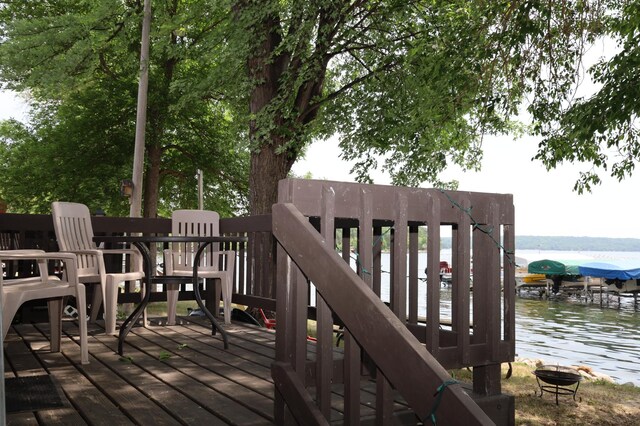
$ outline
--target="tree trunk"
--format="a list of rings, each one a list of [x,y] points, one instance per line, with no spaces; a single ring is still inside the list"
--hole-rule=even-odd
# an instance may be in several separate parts
[[[256,33],[256,39],[260,40],[247,61],[249,80],[259,82],[252,90],[250,96],[250,114],[260,119],[250,121],[249,136],[253,149],[250,161],[249,188],[249,209],[251,215],[271,214],[273,205],[278,201],[278,182],[287,177],[300,152],[301,146],[295,139],[301,124],[306,125],[316,117],[317,110],[307,111],[310,102],[321,93],[326,67],[326,60],[315,70],[316,74],[307,76],[307,81],[302,86],[301,92],[293,93],[286,87],[280,87],[288,80],[282,78],[285,72],[293,74],[289,78],[295,78],[301,70],[299,61],[292,61],[290,51],[281,49],[281,26],[280,17],[275,13],[265,17],[250,30]],[[271,273],[264,274],[257,270],[253,270],[255,294],[264,297],[275,297],[275,247],[272,235],[268,233],[260,233],[250,241],[248,249],[258,265],[269,265]],[[270,111],[270,104],[286,93],[293,101],[295,112],[282,110]],[[236,13],[250,12],[251,5],[240,1],[235,8]],[[265,129],[259,126],[268,127],[267,135]],[[285,103],[281,108],[288,108]]]
[[[249,181],[249,195],[250,211],[251,215],[271,214],[271,207],[277,200],[277,186],[279,180],[286,177],[294,161],[287,158],[288,152],[277,154],[277,150],[284,141],[274,133],[283,124],[278,116],[271,117],[273,128],[269,136],[259,136],[259,124],[254,120],[250,122],[249,136],[252,143],[260,147],[251,153]],[[279,19],[277,15],[268,17],[261,23],[262,35],[262,42],[253,55],[248,60],[248,69],[250,78],[262,82],[252,89],[250,96],[250,111],[253,116],[261,113],[264,107],[277,97],[279,88],[279,80],[282,75],[286,59],[281,56],[272,59],[272,54],[282,40],[278,32],[273,29],[279,28]]]
[[[277,202],[277,198],[278,184],[279,180],[286,178],[294,162],[288,158],[288,153],[280,154],[276,154],[274,145],[264,145],[259,152],[252,154],[251,159],[249,183],[250,183],[250,197],[251,215],[267,214],[271,214],[272,205]]]

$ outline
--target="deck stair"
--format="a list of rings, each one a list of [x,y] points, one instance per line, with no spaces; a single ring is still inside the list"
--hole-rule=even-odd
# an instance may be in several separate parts
[[[512,360],[514,347],[512,313],[514,287],[514,265],[505,266],[506,287],[513,291],[500,292],[500,254],[508,261],[513,245],[511,229],[513,207],[509,196],[473,204],[482,198],[469,193],[447,193],[436,190],[417,190],[293,179],[281,182],[279,203],[273,206],[273,234],[278,244],[276,359],[272,372],[277,391],[275,416],[277,424],[325,424],[332,422],[331,403],[337,385],[343,388],[345,424],[361,424],[359,385],[364,376],[374,381],[376,389],[375,420],[376,424],[393,424],[396,393],[405,400],[413,415],[409,421],[427,423],[436,419],[443,424],[513,424],[513,399],[499,392],[499,362]],[[439,262],[440,228],[444,223],[452,227],[458,251],[453,258],[455,296],[451,331],[439,330]],[[419,324],[414,294],[416,241],[418,224],[428,225],[428,282],[438,283],[427,288],[427,322]],[[391,301],[388,307],[380,298],[379,241],[384,225],[391,230]],[[315,316],[318,332],[315,361],[309,362],[306,331],[311,291],[316,291]],[[476,365],[471,393],[453,380],[446,369]],[[333,326],[336,318],[346,327],[344,356],[336,360],[332,346]],[[455,284],[469,281],[471,252],[474,256],[474,302],[471,310],[469,287]],[[335,231],[346,218],[355,232],[345,227],[342,231],[341,248],[337,248]],[[352,237],[357,235],[355,268],[352,261]],[[476,216],[467,215],[472,205]]]

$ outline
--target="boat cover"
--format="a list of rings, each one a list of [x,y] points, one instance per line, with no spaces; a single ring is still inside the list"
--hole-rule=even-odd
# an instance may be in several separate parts
[[[578,268],[579,265],[585,261],[581,260],[560,260],[542,259],[529,263],[528,268],[528,273],[551,275],[580,275]]]
[[[611,279],[625,280],[636,279],[640,279],[640,260],[609,260],[605,261],[595,261],[582,263],[578,268],[581,275]]]

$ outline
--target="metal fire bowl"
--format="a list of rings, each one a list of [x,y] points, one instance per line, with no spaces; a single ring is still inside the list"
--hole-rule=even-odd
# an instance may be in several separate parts
[[[546,383],[558,386],[567,386],[572,385],[582,380],[582,377],[576,369],[562,366],[544,365],[537,368],[533,373],[541,380]]]

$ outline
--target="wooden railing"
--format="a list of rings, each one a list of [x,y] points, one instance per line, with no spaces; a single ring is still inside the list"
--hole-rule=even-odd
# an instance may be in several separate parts
[[[417,415],[423,416],[437,388],[443,384],[443,369],[473,367],[473,388],[468,391],[495,422],[509,425],[513,418],[513,402],[492,398],[485,404],[475,396],[500,396],[500,363],[514,360],[515,347],[515,302],[513,204],[511,195],[470,193],[293,179],[280,182],[279,204],[291,204],[315,230],[313,237],[307,224],[298,234],[300,216],[288,207],[277,206],[275,215],[221,219],[222,235],[247,235],[248,244],[232,247],[240,252],[234,282],[233,302],[277,312],[277,361],[273,374],[280,385],[276,406],[277,419],[285,419],[289,411],[310,420],[326,419],[332,384],[343,384],[345,423],[358,425],[361,404],[358,386],[363,372],[377,379],[378,416],[389,416],[392,388],[401,391]],[[51,251],[57,250],[51,215],[0,214],[0,235],[3,248],[38,248]],[[93,217],[95,233],[170,233],[170,219]],[[452,235],[452,282],[450,312],[445,312],[440,290],[441,236]],[[444,390],[439,416],[458,406],[472,418],[482,418],[454,386]],[[344,358],[333,359],[333,324],[346,325]],[[308,318],[317,320],[317,343],[313,357],[305,351]],[[119,302],[136,302],[138,293],[120,293]],[[404,375],[418,374],[423,383],[403,384]],[[427,232],[427,247],[419,247],[419,234]],[[420,258],[427,254],[426,280]],[[159,291],[151,300],[165,300],[165,294]],[[383,251],[381,241],[389,239],[389,251]],[[189,292],[181,291],[180,299],[193,297]],[[381,351],[394,355],[396,366]],[[337,252],[345,264],[336,265]],[[277,247],[272,232],[281,240]],[[326,241],[320,247],[317,236]],[[320,264],[321,257],[331,261]]]
[[[275,293],[270,265],[256,260],[261,258],[261,245],[253,244],[253,240],[262,240],[265,235],[270,238],[271,232],[271,215],[250,217],[221,219],[220,226],[222,235],[245,235],[249,237],[248,244],[232,245],[226,248],[237,250],[239,258],[246,260],[236,262],[233,302],[275,311]],[[58,251],[51,215],[0,214],[0,233],[3,249],[26,248],[36,248],[48,251]],[[150,234],[155,233],[166,234],[171,232],[171,219],[128,218],[95,216],[91,218],[95,234],[109,235],[127,233],[137,233]],[[119,303],[137,302],[141,296],[130,287],[125,287],[118,297]],[[12,274],[28,275],[35,270],[28,265],[20,265]],[[150,296],[152,301],[162,301],[167,299],[164,289],[160,288]],[[193,300],[193,292],[181,288],[179,296],[181,300]],[[116,258],[112,264],[107,266],[111,271],[123,267]]]
[[[307,422],[320,416],[330,420],[332,385],[343,384],[345,424],[359,424],[361,402],[359,390],[362,371],[367,371],[377,378],[377,415],[384,420],[392,411],[391,388],[399,391],[419,417],[424,419],[433,403],[433,395],[448,378],[445,369],[473,366],[473,393],[483,397],[500,395],[500,363],[513,360],[515,348],[515,299],[513,213],[512,196],[506,195],[470,193],[291,179],[280,182],[278,203],[273,212],[273,231],[279,245],[277,291],[277,363],[272,370],[279,387],[276,412],[279,425],[299,413]],[[487,421],[454,387],[444,394],[439,414],[450,419],[445,424],[463,424]],[[450,320],[442,316],[439,273],[441,237],[442,233],[451,233],[453,281]],[[313,355],[309,353],[306,340],[309,299],[316,299],[317,346]],[[346,327],[344,358],[334,359],[332,330],[337,318]],[[420,281],[418,236],[420,226],[427,229],[427,281]],[[503,402],[493,407],[482,406],[503,424],[510,424],[514,407],[506,403],[499,414]],[[390,239],[389,280],[383,279],[381,240],[386,233]],[[296,405],[311,400],[315,406],[302,409]],[[388,286],[388,308],[380,299]],[[311,389],[310,393],[300,395],[301,389]],[[460,415],[468,417],[460,423]]]

